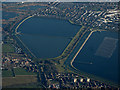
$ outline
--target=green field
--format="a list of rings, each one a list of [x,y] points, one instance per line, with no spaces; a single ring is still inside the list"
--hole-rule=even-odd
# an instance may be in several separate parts
[[[11,87],[20,88],[43,88],[43,84],[42,86],[41,84],[36,82],[36,83],[25,84],[25,85],[13,86]]]
[[[27,72],[25,69],[21,68],[14,68],[14,71],[15,75],[36,75],[36,73],[31,72]],[[2,77],[12,77],[13,75],[12,76],[12,71],[10,70],[2,70]]]
[[[14,68],[15,75],[36,75],[36,73],[31,72],[27,72],[24,68]]]
[[[32,83],[36,83],[37,81],[37,77],[33,75],[18,75],[14,77],[6,77],[2,78],[2,83],[3,87],[8,87],[9,86],[10,87],[19,85],[23,85],[24,86],[26,84]]]
[[[33,83],[37,83],[37,77],[36,73],[31,72],[27,72],[24,68],[14,68],[13,70],[15,74],[15,77],[12,76],[12,71],[10,70],[3,70],[2,73],[3,76],[2,81],[3,87],[7,87],[12,86],[18,87],[16,86],[17,84],[19,88],[19,86],[22,87],[22,86],[25,87],[23,86],[27,87],[25,86],[30,87],[32,86],[28,84]],[[35,85],[33,84],[31,85],[35,87]],[[29,85],[26,85],[27,84]]]
[[[2,77],[12,77],[12,73],[11,70],[2,70]]]
[[[15,52],[14,47],[10,44],[3,44],[2,47],[2,52],[5,53]]]

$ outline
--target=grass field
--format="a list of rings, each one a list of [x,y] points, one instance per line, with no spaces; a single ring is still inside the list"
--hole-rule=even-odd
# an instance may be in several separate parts
[[[36,75],[36,73],[31,72],[27,72],[24,68],[14,68],[15,75]]]
[[[14,68],[15,76],[16,77],[12,77],[12,73],[11,70],[3,70],[2,73],[3,76],[1,77],[3,77],[2,80],[3,87],[13,86],[17,85],[22,86],[26,86],[26,84],[35,83],[37,83],[37,77],[36,73],[31,72],[27,72],[25,69],[21,68]],[[29,85],[27,85],[27,87],[32,87]],[[34,85],[35,84],[31,85],[34,86]]]
[[[36,83],[37,81],[37,77],[34,75],[18,75],[14,77],[6,77],[2,78],[2,85],[3,87],[15,85],[22,85],[32,83]]]
[[[14,52],[15,51],[13,46],[10,44],[3,44],[2,47],[2,52],[5,53]]]
[[[2,70],[2,77],[12,77],[12,73],[11,70]]]
[[[15,75],[36,75],[36,73],[31,72],[27,72],[25,69],[21,68],[14,68]],[[12,71],[10,70],[2,70],[2,77],[12,77]]]
[[[38,83],[33,83],[31,84],[20,86],[20,88],[40,88],[40,89],[44,87],[40,84]]]

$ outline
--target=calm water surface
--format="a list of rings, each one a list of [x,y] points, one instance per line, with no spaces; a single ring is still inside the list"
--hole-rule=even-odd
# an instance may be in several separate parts
[[[116,39],[118,38],[118,34],[113,32],[96,32],[92,34],[92,35],[87,42],[81,51],[76,58],[73,64],[76,68],[82,71],[93,74],[94,75],[96,75],[103,78],[110,80],[114,82],[118,82],[118,43],[116,44],[116,48],[113,53],[111,57],[109,58],[107,58],[100,56],[95,55],[96,52],[100,45],[104,39],[106,37],[110,37],[111,39],[111,37]],[[89,63],[92,62],[92,64]]]
[[[42,58],[50,58],[59,56],[63,51],[66,47],[70,41],[71,40],[70,38],[74,36],[78,31],[81,27],[82,26],[78,26],[70,24],[68,21],[62,20],[53,19],[47,18],[43,18],[33,17],[35,18],[31,18],[26,21],[19,27],[18,32],[19,30],[22,34],[23,35],[19,35],[21,39],[25,44],[37,57]]]

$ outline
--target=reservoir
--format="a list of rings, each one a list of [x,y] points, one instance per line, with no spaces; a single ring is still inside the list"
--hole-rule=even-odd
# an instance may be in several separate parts
[[[118,81],[118,34],[115,32],[106,31],[100,32],[96,31],[98,32],[94,32],[86,43],[82,49],[79,53],[75,60],[74,59],[73,66],[76,68],[81,71],[92,74],[93,75],[103,78],[103,79],[111,81],[117,83]]]
[[[66,47],[70,41],[73,36],[74,38],[74,35],[78,32],[81,27],[82,26],[73,25],[67,21],[63,20],[54,19],[52,18],[53,19],[47,18],[33,17],[27,20],[23,23],[22,23],[18,29],[18,32],[20,32],[23,34],[19,35],[20,38],[23,42],[30,50],[36,57],[41,58],[53,58],[58,56],[62,54],[63,51]]]

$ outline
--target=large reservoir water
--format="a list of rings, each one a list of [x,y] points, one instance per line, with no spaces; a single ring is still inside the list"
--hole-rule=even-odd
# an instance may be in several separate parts
[[[70,24],[68,21],[63,20],[59,20],[55,19],[45,18],[34,17],[32,18],[31,18],[25,21],[18,29],[18,31],[22,33],[23,34],[19,35],[20,38],[24,43],[31,51],[36,56],[39,58],[51,58],[59,56],[63,51],[66,47],[70,41],[73,36],[74,38],[74,36],[78,31],[81,27],[82,26],[78,26]]]

